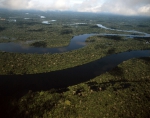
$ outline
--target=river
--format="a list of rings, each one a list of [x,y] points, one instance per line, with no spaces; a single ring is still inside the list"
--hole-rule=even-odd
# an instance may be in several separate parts
[[[123,36],[128,38],[128,37],[132,38],[139,37],[150,37],[150,34],[148,34],[146,33],[133,30],[124,30],[114,29],[108,28],[100,24],[97,24],[98,27],[103,28],[107,30],[113,30],[126,32],[133,33],[137,33],[141,35],[120,34],[108,34],[104,33],[98,34],[86,34],[75,36],[72,38],[68,46],[63,47],[51,48],[35,47],[20,45],[22,44],[12,42],[8,43],[0,43],[0,49],[1,51],[17,53],[35,53],[39,54],[48,53],[54,54],[52,53],[61,53],[70,51],[78,49],[83,47],[87,45],[86,44],[85,42],[88,37],[96,35],[101,36]]]
[[[110,55],[97,60],[89,63],[71,68],[56,71],[52,72],[39,74],[19,75],[0,75],[0,93],[5,95],[24,94],[28,92],[30,90],[35,91],[48,90],[52,88],[62,88],[67,87],[73,85],[79,84],[79,83],[87,81],[96,77],[103,73],[112,69],[122,62],[132,58],[147,57],[149,57],[150,55],[150,50],[141,50],[137,51],[134,51],[126,52],[115,54]]]
[[[62,88],[78,84],[82,82],[84,82],[94,78],[105,72],[109,71],[115,67],[122,62],[132,58],[146,57],[150,57],[150,50],[140,50],[136,51],[131,51],[114,54],[107,56],[92,62],[78,66],[71,68],[56,71],[47,73],[36,74],[22,75],[0,75],[0,91],[1,95],[18,95],[20,96],[25,94],[30,90],[35,91],[48,90],[54,88]],[[62,48],[55,48],[58,49],[53,52],[57,53],[55,52],[61,52],[68,51],[80,48],[85,46],[85,40],[90,36],[96,34],[86,34],[82,35],[76,36],[71,40],[69,46]],[[8,45],[3,46],[1,44],[0,46],[8,50],[5,51],[16,52],[16,51],[20,52],[23,50],[20,45],[16,45],[19,46],[15,49],[14,47],[14,51],[10,50],[12,49],[11,45],[9,45],[11,46],[6,48],[4,47]],[[30,48],[32,48],[34,53],[35,48],[31,47],[28,49],[25,49],[24,52],[30,52]],[[36,48],[40,50],[42,49],[41,53],[46,52],[43,48]],[[18,47],[22,49],[21,51],[18,50]],[[12,44],[13,43],[6,43],[8,44]]]

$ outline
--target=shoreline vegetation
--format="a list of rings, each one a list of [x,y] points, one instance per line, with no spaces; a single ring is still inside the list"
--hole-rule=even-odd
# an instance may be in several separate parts
[[[34,42],[35,43],[39,41],[43,41],[46,43],[46,47],[52,48],[53,47],[58,47],[67,46],[69,43],[72,37],[75,36],[82,34],[98,33],[117,34],[131,34],[136,35],[136,33],[123,32],[119,32],[114,30],[108,30],[100,28],[95,24],[102,24],[108,28],[124,30],[136,30],[141,32],[145,32],[149,34],[150,34],[150,28],[149,18],[145,17],[126,17],[124,16],[121,18],[118,16],[115,17],[113,16],[102,15],[100,13],[98,18],[97,14],[89,14],[89,15],[82,13],[64,13],[66,12],[59,13],[55,13],[51,12],[47,13],[33,13],[32,12],[28,14],[18,12],[17,14],[12,12],[10,16],[10,13],[2,14],[2,16],[0,16],[6,20],[0,20],[0,42],[14,42],[24,44],[22,45],[34,46]],[[42,24],[43,21],[47,21],[51,24]],[[40,18],[41,14],[42,14],[43,18]],[[51,20],[52,18],[57,19],[55,20]],[[26,43],[26,42],[30,42],[31,43]]]
[[[86,82],[60,89],[52,89],[48,91],[40,91],[36,92],[30,91],[25,95],[19,98],[15,98],[15,96],[4,96],[0,98],[1,106],[3,113],[6,117],[10,117],[14,116],[16,118],[21,118],[19,117],[27,118],[31,118],[35,117],[39,118],[44,117],[42,118],[56,117],[60,118],[73,117],[81,117],[85,118],[90,117],[90,118],[95,117],[107,117],[111,118],[128,117],[141,117],[148,118],[150,114],[149,112],[150,108],[149,109],[150,104],[149,100],[150,96],[150,92],[149,88],[150,84],[150,57],[145,57],[143,58],[131,59],[124,62],[120,64],[116,67],[110,71],[100,75]]]
[[[0,94],[0,116],[9,118],[51,118],[55,117],[62,118],[82,118],[104,117],[113,118],[124,118],[128,117],[147,118],[150,116],[150,101],[149,103],[150,96],[150,92],[149,88],[150,84],[150,57],[142,57],[140,58],[136,58],[125,61],[120,64],[113,69],[87,81],[63,88],[56,88],[44,91],[37,91],[31,90],[25,94],[21,91],[12,95],[7,95],[7,93],[3,93],[5,90]],[[19,43],[23,45],[38,47],[58,47],[67,46],[69,43],[71,38],[76,35],[92,33],[108,33],[131,34],[133,33],[112,31],[99,28],[94,24],[102,24],[108,28],[126,30],[134,30],[150,34],[150,17],[129,17],[86,13],[54,12],[37,12],[37,11],[26,13],[27,12],[0,11],[0,17],[6,20],[0,20],[0,43],[7,42],[12,42]],[[23,75],[45,73],[76,67],[85,64],[89,63],[102,58],[108,55],[135,50],[150,50],[150,38],[128,38],[117,36],[91,36],[86,41],[86,46],[82,48],[68,52],[52,54],[48,53],[42,54],[35,54],[13,53],[0,51],[0,76],[11,75],[9,76],[18,75]],[[13,87],[20,86],[14,84]],[[43,21],[48,24],[42,24]],[[136,35],[136,33],[132,34]]]
[[[120,40],[113,39],[113,37],[106,37],[108,38],[97,36],[92,36],[94,37],[90,37],[86,40],[87,46],[84,47],[80,49],[64,53],[49,54],[32,54],[14,53],[4,52],[0,52],[1,57],[0,60],[0,73],[1,75],[5,75],[22,74],[20,75],[26,74],[30,74],[43,73],[70,68],[84,64],[91,62],[111,54],[117,53],[134,50],[149,50],[150,48],[150,44],[146,44],[147,40],[143,39],[127,39],[125,40],[120,37],[119,38]]]

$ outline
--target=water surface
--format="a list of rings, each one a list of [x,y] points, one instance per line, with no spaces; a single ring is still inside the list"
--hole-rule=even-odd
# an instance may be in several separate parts
[[[113,54],[102,58],[92,62],[78,66],[75,67],[62,70],[60,70],[52,72],[40,74],[20,75],[0,75],[0,93],[3,95],[9,95],[20,94],[24,95],[26,93],[30,90],[35,91],[48,90],[52,88],[61,88],[70,86],[78,84],[82,82],[84,82],[94,78],[99,75],[112,69],[122,62],[132,58],[146,57],[150,57],[150,50],[142,50],[138,51],[135,51],[125,52],[117,54]]]
[[[93,34],[85,34],[77,36],[76,36],[72,38],[69,45],[65,47],[49,48],[37,47],[25,46],[18,43],[11,42],[9,43],[0,43],[0,50],[3,51],[9,52],[20,53],[36,53],[40,54],[45,53],[60,53],[69,51],[81,48],[85,46],[86,45],[85,40],[90,36],[95,35]]]
[[[124,32],[137,33],[141,35],[139,35],[117,34],[109,34],[105,33],[95,34],[85,34],[77,36],[74,36],[71,40],[68,46],[63,47],[51,48],[34,47],[26,46],[22,45],[18,43],[12,43],[14,42],[6,43],[0,43],[0,50],[2,51],[18,53],[36,53],[40,54],[45,53],[61,53],[70,51],[78,49],[84,47],[86,45],[85,41],[88,37],[96,35],[103,36],[121,36],[129,38],[140,37],[138,38],[146,37],[150,37],[150,34],[148,34],[146,33],[133,30],[124,30],[114,29],[108,28],[100,24],[97,24],[98,27],[103,28],[109,30],[123,31]],[[49,24],[49,22],[48,21],[44,21],[41,23],[45,24]],[[83,24],[81,23],[80,23],[78,24]],[[41,17],[43,17],[42,15]]]
[[[42,24],[50,24],[49,21],[42,21]]]

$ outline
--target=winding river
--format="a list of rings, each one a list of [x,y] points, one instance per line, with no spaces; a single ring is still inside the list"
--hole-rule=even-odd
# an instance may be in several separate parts
[[[122,62],[132,58],[147,57],[149,57],[150,55],[150,50],[140,50],[138,51],[133,51],[114,54],[107,56],[95,61],[79,66],[62,70],[60,70],[52,72],[39,74],[21,75],[0,75],[0,91],[1,95],[22,95],[26,94],[29,90],[35,91],[48,90],[52,88],[62,88],[67,87],[73,85],[79,84],[79,83],[87,81],[96,77],[103,73],[112,69]]]
[[[0,91],[1,95],[17,95],[21,96],[25,94],[30,90],[35,91],[48,90],[52,88],[60,88],[67,87],[73,85],[90,80],[103,73],[112,69],[122,62],[132,58],[146,57],[150,57],[150,50],[137,50],[139,51],[121,52],[123,53],[114,54],[107,56],[92,62],[79,66],[62,70],[60,70],[52,72],[39,74],[21,75],[0,75]],[[85,46],[85,40],[90,36],[96,34],[85,34],[83,35],[75,36],[71,41],[69,45],[69,46],[61,48],[51,48],[53,49],[45,48],[36,48],[30,47],[26,49],[21,46],[17,44],[13,43],[1,43],[0,46],[0,50],[12,52],[16,52],[33,53],[37,52],[39,53],[54,52],[52,53],[64,52],[80,48]],[[146,37],[150,35],[145,33],[144,36]],[[100,35],[104,36],[104,33]],[[133,35],[132,36],[136,37],[137,36]],[[127,36],[131,36],[132,35],[127,35]],[[33,50],[31,52],[30,48],[31,49]],[[115,34],[111,34],[109,35],[113,35]],[[9,45],[9,47],[5,47]],[[12,46],[15,45],[15,47]],[[17,45],[17,49],[16,46],[16,44]]]
[[[140,35],[136,35],[120,34],[108,34],[104,33],[98,34],[85,34],[77,36],[74,36],[71,40],[68,46],[64,47],[50,48],[35,47],[25,46],[18,43],[11,42],[9,43],[0,43],[0,50],[3,51],[7,52],[22,53],[36,53],[40,54],[47,53],[61,53],[70,51],[84,47],[86,45],[85,41],[88,37],[96,35],[101,36],[123,36],[128,38],[128,37],[132,38],[137,37],[150,37],[150,34],[148,34],[146,33],[133,30],[121,30],[108,28],[100,24],[97,24],[98,27],[108,30],[123,31],[121,32],[135,33]]]

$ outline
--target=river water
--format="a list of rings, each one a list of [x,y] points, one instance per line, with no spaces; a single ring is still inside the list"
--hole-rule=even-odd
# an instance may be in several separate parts
[[[150,50],[139,50],[137,51],[132,51],[124,52],[116,54],[109,55],[107,56],[92,62],[78,66],[71,68],[56,71],[47,73],[40,74],[20,75],[0,75],[1,80],[0,81],[0,93],[3,95],[15,95],[13,94],[23,95],[29,91],[30,90],[35,91],[48,90],[52,88],[60,88],[67,87],[73,85],[79,84],[79,83],[87,81],[94,78],[99,75],[103,73],[112,69],[122,62],[132,58],[146,57],[150,57]],[[59,53],[68,51],[76,49],[78,49],[85,46],[85,40],[90,36],[95,35],[99,35],[104,36],[110,34],[84,34],[77,36],[73,37],[70,43],[67,47],[55,48],[43,48],[25,47],[19,44],[13,43],[1,43],[0,46],[0,50],[9,52],[32,53]],[[146,37],[150,35],[145,33],[144,36]],[[131,35],[135,37],[137,36],[133,35]],[[125,35],[128,36],[132,36],[130,35]],[[113,35],[115,34],[111,34],[109,35]]]
[[[92,62],[78,66],[75,67],[62,70],[60,70],[52,72],[40,74],[20,75],[0,75],[0,91],[1,95],[22,95],[26,94],[29,90],[35,91],[48,90],[52,88],[62,88],[74,85],[87,81],[96,77],[103,73],[112,69],[122,62],[132,58],[146,57],[150,57],[150,50],[138,50],[140,51],[135,51],[125,52],[117,54],[113,54],[102,58]]]
[[[84,47],[86,45],[85,41],[88,37],[96,35],[103,36],[121,36],[133,38],[136,37],[150,37],[150,34],[148,34],[146,33],[133,30],[124,30],[114,29],[108,28],[100,24],[97,24],[98,27],[103,28],[107,30],[112,30],[125,32],[134,33],[141,34],[139,35],[118,34],[108,34],[104,33],[98,34],[85,34],[77,36],[74,36],[71,40],[68,46],[64,47],[50,48],[35,47],[20,45],[22,44],[12,42],[8,43],[0,43],[0,49],[1,51],[17,53],[36,53],[40,54],[45,53],[61,53],[70,51],[78,49]]]

